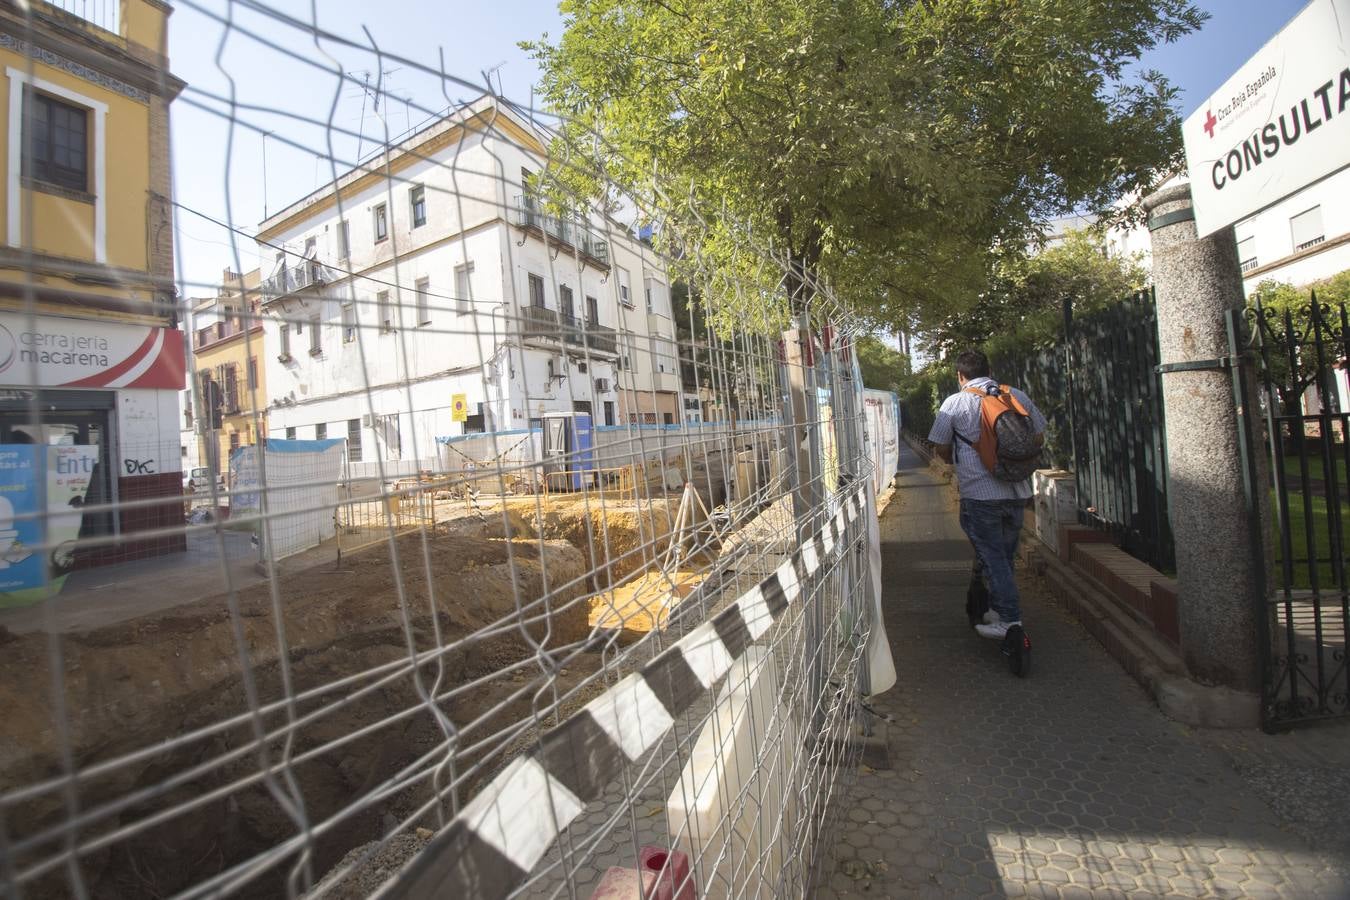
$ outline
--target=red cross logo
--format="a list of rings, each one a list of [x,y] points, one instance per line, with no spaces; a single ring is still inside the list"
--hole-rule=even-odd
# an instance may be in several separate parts
[[[1214,129],[1218,120],[1213,116],[1212,111],[1207,111],[1206,119],[1203,126],[1210,138],[1214,137]]]

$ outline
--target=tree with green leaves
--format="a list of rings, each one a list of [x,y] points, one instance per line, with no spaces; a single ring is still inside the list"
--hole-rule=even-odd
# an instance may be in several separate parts
[[[856,341],[855,348],[864,387],[900,393],[911,372],[910,358],[902,352],[887,345],[874,335],[867,335]]]
[[[1268,372],[1287,414],[1296,415],[1305,391],[1317,381],[1326,365],[1342,358],[1346,339],[1350,337],[1342,333],[1342,308],[1350,304],[1350,269],[1304,286],[1268,279],[1259,283],[1249,300],[1250,317],[1261,316],[1260,345]],[[1315,295],[1319,308],[1319,314],[1315,321],[1311,304]],[[1317,339],[1319,335],[1323,346],[1319,354]]]
[[[1119,197],[1144,187],[1179,159],[1180,136],[1172,86],[1157,72],[1125,72],[1146,50],[1197,29],[1205,16],[1184,0],[755,0],[562,0],[566,29],[558,40],[526,44],[542,67],[544,101],[563,119],[551,173],[570,195],[602,195],[609,184],[648,186],[656,172],[677,220],[699,222],[697,259],[714,291],[743,295],[745,312],[759,311],[770,294],[801,305],[823,281],[884,324],[932,323],[974,305],[984,293],[997,259],[1028,246],[1044,221],[1070,210],[1105,213]],[[765,236],[788,264],[774,272],[749,234]],[[782,319],[780,308],[764,312],[764,326]]]
[[[927,342],[943,357],[971,346],[981,347],[992,356],[1021,355],[1058,344],[1064,337],[1064,303],[1071,302],[1073,316],[1083,316],[1123,300],[1147,286],[1149,275],[1139,259],[1111,253],[1099,228],[1068,230],[1060,242],[1041,251],[1006,257],[995,266],[987,289],[977,305],[949,315],[926,333]]]

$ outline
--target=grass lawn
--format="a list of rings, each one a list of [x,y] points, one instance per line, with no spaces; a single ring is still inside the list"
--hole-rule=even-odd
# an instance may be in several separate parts
[[[1312,587],[1312,574],[1309,560],[1305,497],[1302,493],[1291,490],[1289,494],[1287,513],[1293,564],[1293,589],[1308,589]],[[1322,497],[1313,495],[1311,508],[1315,554],[1318,558],[1317,575],[1319,589],[1335,588],[1336,584],[1330,542],[1329,503]],[[1350,578],[1350,553],[1346,553],[1350,540],[1350,505],[1342,500],[1340,506],[1342,533],[1339,551],[1345,561],[1343,565]],[[1275,565],[1275,584],[1280,585],[1283,581],[1283,550],[1274,518],[1278,511],[1272,491],[1272,537],[1274,541]]]
[[[1287,456],[1284,460],[1283,468],[1287,484],[1291,491],[1299,489],[1302,483],[1301,466],[1298,456]],[[1308,474],[1310,479],[1316,481],[1325,481],[1325,473],[1323,459],[1320,453],[1309,452],[1308,457]],[[1342,447],[1336,446],[1334,453],[1334,462],[1338,484],[1342,490],[1346,490],[1346,464]]]

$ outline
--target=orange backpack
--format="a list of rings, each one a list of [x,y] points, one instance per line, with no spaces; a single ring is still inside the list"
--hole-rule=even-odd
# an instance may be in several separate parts
[[[985,467],[994,477],[1007,482],[1020,482],[1028,478],[1040,466],[1041,448],[1029,414],[1007,385],[990,386],[986,388],[971,387],[963,390],[980,398],[980,434],[973,446]]]

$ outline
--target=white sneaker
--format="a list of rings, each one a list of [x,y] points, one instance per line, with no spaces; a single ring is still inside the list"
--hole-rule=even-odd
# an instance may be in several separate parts
[[[993,625],[999,622],[999,618],[998,613],[991,609],[986,611],[982,620],[985,625]]]
[[[991,639],[1001,639],[1005,637],[1008,631],[1013,625],[1021,625],[1020,620],[1015,622],[1006,622],[998,621],[992,624],[979,623],[974,628],[980,636]]]

